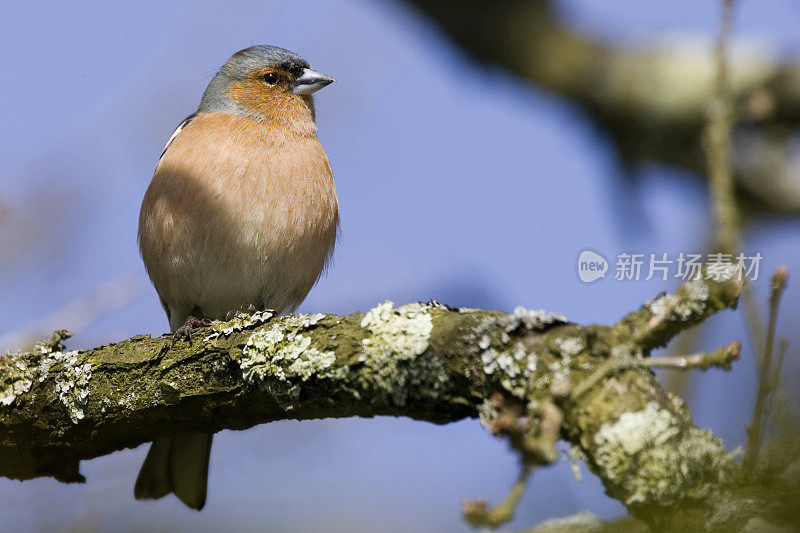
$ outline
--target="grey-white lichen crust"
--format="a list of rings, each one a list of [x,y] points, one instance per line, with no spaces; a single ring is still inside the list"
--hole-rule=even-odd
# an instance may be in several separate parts
[[[78,423],[84,416],[83,410],[86,406],[89,393],[89,382],[91,378],[91,364],[87,362],[78,364],[78,351],[54,351],[45,343],[38,343],[33,353],[40,357],[36,365],[30,365],[23,359],[21,354],[7,354],[0,359],[0,405],[10,405],[21,395],[29,391],[35,381],[42,383],[48,378],[53,367],[61,367],[55,377],[55,389],[60,401],[65,407],[73,423]]]
[[[71,420],[75,423],[84,418],[84,409],[87,403],[89,392],[89,382],[91,378],[91,367],[90,363],[78,364],[77,350],[64,353],[58,352],[52,354],[53,359],[63,362],[63,369],[57,376],[55,382],[57,392],[62,403],[67,409]]]
[[[622,488],[627,495],[624,504],[654,504],[663,506],[672,504],[679,498],[687,496],[687,488],[693,487],[694,497],[700,498],[709,485],[702,481],[717,483],[723,481],[732,458],[718,439],[706,431],[686,426],[668,410],[660,408],[656,402],[650,402],[642,411],[625,413],[616,420],[603,425],[594,437],[596,448],[593,460],[602,471],[601,477]],[[682,432],[684,437],[675,440]]]
[[[518,341],[511,342],[511,338],[508,334],[521,329],[533,331],[542,331],[554,325],[567,323],[566,317],[557,313],[549,313],[539,310],[530,310],[518,306],[512,314],[491,319],[480,326],[478,330],[478,347],[482,350],[481,359],[485,374],[497,376],[503,388],[513,395],[524,399],[531,375],[538,369],[538,354],[526,350],[522,343]],[[570,350],[576,349],[580,351],[584,347],[578,339],[564,340]],[[492,338],[488,332],[496,330],[499,325],[502,332],[499,338]]]
[[[709,294],[709,287],[706,282],[698,278],[684,283],[686,298],[681,298],[677,295],[663,294],[657,297],[646,304],[653,314],[652,323],[660,322],[662,320],[675,320],[673,319],[685,320],[703,313],[706,307]]]
[[[265,323],[275,316],[273,311],[268,310],[249,313],[237,313],[230,321],[222,321],[216,320],[212,322],[211,326],[214,331],[203,339],[206,342],[224,336],[228,336],[234,332],[244,330],[245,328]]]
[[[54,350],[45,340],[36,344],[33,350],[33,354],[39,357],[38,365],[29,363],[22,353],[7,353],[0,357],[0,405],[10,405],[22,394],[29,391],[35,380],[42,382],[47,378],[50,367],[57,361],[59,352]]]
[[[239,362],[244,380],[272,393],[273,397],[288,409],[292,406],[288,403],[300,394],[301,383],[313,376],[326,377],[325,371],[335,362],[335,355],[329,351],[321,351],[311,346],[311,338],[300,333],[316,324],[326,315],[320,314],[291,315],[280,322],[260,328],[249,337],[242,351],[242,355]]]
[[[435,303],[413,303],[397,308],[388,300],[365,313],[360,325],[369,332],[363,340],[357,360],[364,365],[360,377],[365,386],[386,395],[398,406],[404,406],[410,386],[415,389],[413,394],[434,395],[443,386],[444,374],[438,359],[417,358],[426,352],[433,326],[430,310],[439,305]],[[246,342],[239,362],[244,380],[267,390],[286,408],[291,408],[291,401],[300,394],[302,383],[312,378],[323,379],[336,376],[334,353],[313,347],[310,337],[302,332],[318,324],[325,314],[287,316],[276,323],[256,330]],[[229,326],[222,324],[216,329],[224,335]]]
[[[367,329],[370,335],[362,340],[362,352],[358,359],[367,367],[363,377],[368,386],[391,397],[394,403],[400,407],[407,401],[409,380],[430,382],[427,387],[437,388],[436,380],[429,380],[419,372],[420,368],[413,371],[408,362],[423,354],[428,348],[431,333],[433,329],[433,321],[429,311],[439,304],[431,303],[412,303],[398,308],[390,301],[386,301],[367,312],[361,322],[361,327]],[[442,374],[433,361],[429,361],[430,366],[425,373]]]
[[[33,378],[32,373],[25,361],[17,356],[9,354],[5,356],[0,356],[0,405],[11,405],[20,394],[28,391],[33,383]]]

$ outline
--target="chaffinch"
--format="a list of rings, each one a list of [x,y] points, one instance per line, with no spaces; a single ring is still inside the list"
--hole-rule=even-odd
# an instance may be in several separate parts
[[[167,143],[143,200],[139,223],[139,245],[146,270],[160,298],[173,331],[188,334],[199,319],[223,319],[233,310],[250,308],[292,312],[300,304],[320,276],[333,250],[339,222],[338,203],[330,164],[317,136],[312,94],[335,80],[312,70],[306,61],[293,52],[273,46],[252,46],[233,55],[210,82],[196,111],[180,124]],[[133,490],[137,499],[159,498],[173,491],[186,505],[199,510],[205,505],[211,436],[179,434],[154,440]]]

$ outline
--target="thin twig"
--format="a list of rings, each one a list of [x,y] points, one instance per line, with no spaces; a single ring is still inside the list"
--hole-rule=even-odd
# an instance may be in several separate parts
[[[484,500],[465,500],[462,506],[462,511],[466,520],[474,526],[479,527],[484,526],[493,527],[497,527],[510,521],[528,483],[532,468],[524,466],[517,480],[512,487],[509,493],[503,502],[492,508],[487,507],[487,502]]]
[[[692,387],[694,374],[685,372],[670,370],[664,374],[664,385],[666,389],[680,397],[685,398],[688,394]],[[675,341],[671,344],[670,351],[672,355],[677,356],[686,353],[690,353],[696,349],[699,344],[700,334],[704,331],[703,324],[697,327],[687,331],[677,337]]]
[[[789,342],[787,338],[782,338],[779,343],[778,356],[777,360],[771,381],[773,391],[779,386],[780,380],[780,375],[786,353],[788,349]]]
[[[743,308],[745,313],[744,320],[749,334],[750,344],[756,355],[759,360],[763,357],[763,348],[766,342],[766,335],[764,330],[764,326],[760,312],[758,308],[758,304],[755,292],[755,288],[752,284],[748,284],[743,288],[742,295]]]
[[[636,365],[650,367],[666,367],[684,370],[695,368],[705,370],[712,366],[716,366],[728,370],[732,362],[738,359],[741,348],[741,342],[737,341],[733,341],[728,346],[719,348],[715,351],[710,353],[701,353],[689,355],[645,358],[636,361]]]
[[[781,267],[772,275],[769,305],[769,314],[766,341],[764,348],[763,355],[758,364],[758,373],[759,385],[752,420],[747,429],[748,438],[747,447],[743,463],[746,472],[752,473],[758,456],[763,438],[763,431],[769,412],[769,400],[779,375],[780,369],[777,365],[774,371],[772,367],[772,360],[775,344],[775,334],[780,301],[782,295],[786,287],[788,276],[786,267]],[[782,358],[779,354],[779,363],[782,363]]]
[[[717,366],[727,370],[733,361],[738,359],[741,348],[741,341],[732,341],[728,346],[718,348],[715,352],[678,356],[648,357],[633,357],[623,351],[619,351],[598,368],[584,380],[575,385],[569,395],[569,400],[575,401],[607,377],[633,367],[662,367],[675,368],[683,370],[697,368],[704,370],[712,366]]]
[[[789,343],[788,339],[783,338],[779,341],[778,350],[778,355],[771,380],[771,391],[767,403],[767,411],[770,415],[767,422],[767,427],[763,432],[767,434],[770,433],[776,422],[776,415],[775,406],[777,393],[780,387],[781,370],[783,366],[783,362],[788,349]]]

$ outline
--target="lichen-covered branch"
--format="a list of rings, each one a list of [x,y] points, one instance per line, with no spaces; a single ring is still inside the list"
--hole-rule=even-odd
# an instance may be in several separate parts
[[[435,20],[459,46],[480,61],[498,65],[535,84],[575,103],[604,131],[610,135],[626,168],[657,161],[704,176],[706,163],[701,147],[708,102],[715,90],[715,60],[709,53],[709,41],[687,35],[665,37],[637,46],[607,42],[569,26],[559,12],[558,3],[551,0],[496,0],[489,5],[481,0],[407,0]],[[728,79],[733,106],[719,111],[735,113],[742,123],[731,139],[737,190],[750,210],[800,214],[800,157],[792,143],[800,122],[800,62],[785,63],[763,45],[734,47]]]
[[[274,317],[264,311],[196,331],[191,342],[141,336],[87,351],[65,351],[62,341],[69,335],[62,331],[30,352],[0,357],[0,475],[22,480],[47,475],[65,481],[82,481],[78,462],[177,432],[213,432],[225,429],[242,429],[278,419],[394,415],[441,423],[479,415],[491,427],[500,427],[503,410],[517,409],[520,427],[505,426],[526,470],[555,460],[554,441],[559,436],[574,444],[612,495],[650,525],[676,525],[701,516],[709,530],[721,530],[739,517],[739,509],[708,519],[725,498],[738,497],[731,485],[740,469],[719,440],[693,425],[683,402],[663,391],[650,371],[637,364],[619,365],[586,388],[585,384],[608,360],[647,357],[651,349],[711,314],[735,305],[742,285],[736,278],[725,281],[695,280],[672,295],[662,295],[612,326],[570,324],[563,316],[518,308],[513,314],[471,309],[452,309],[433,302],[394,307],[389,301],[367,312],[343,316],[317,314]],[[757,500],[770,509],[767,492]]]

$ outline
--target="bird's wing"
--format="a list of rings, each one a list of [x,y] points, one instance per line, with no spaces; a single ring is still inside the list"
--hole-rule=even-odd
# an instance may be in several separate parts
[[[169,147],[173,141],[178,135],[191,121],[195,119],[198,115],[196,112],[190,115],[179,124],[170,137],[167,142],[158,161],[157,165],[158,165]]]

